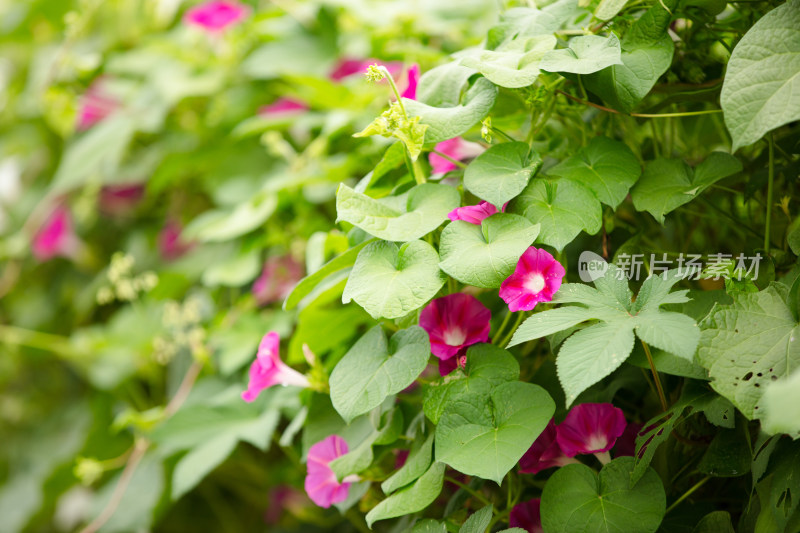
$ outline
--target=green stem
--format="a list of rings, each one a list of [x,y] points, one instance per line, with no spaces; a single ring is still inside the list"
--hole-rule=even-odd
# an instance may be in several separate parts
[[[440,157],[445,159],[458,167],[463,169],[467,168],[467,165],[453,158],[446,154],[434,149],[432,152]]]
[[[500,339],[501,339],[506,327],[508,324],[513,313],[509,311],[506,314],[501,324],[496,332],[494,337],[491,343],[497,345]]]
[[[468,486],[453,478],[445,475],[445,480],[457,486],[478,500],[485,505],[493,505],[486,497],[474,490]]]
[[[503,137],[508,141],[510,142],[514,142],[517,140],[512,137],[501,130],[493,126],[490,126],[490,129],[494,132],[501,135]]]
[[[669,513],[671,511],[708,481],[710,478],[710,476],[706,476],[701,480],[690,488],[666,509],[665,514]]]
[[[660,379],[653,360],[649,347],[646,342],[640,339],[642,345],[644,349],[651,371],[661,404],[663,411],[668,411],[668,404],[661,384]]]
[[[72,348],[67,337],[27,329],[9,325],[0,325],[0,344],[9,344],[26,346],[43,350],[67,357],[77,357],[81,355]]]
[[[385,77],[388,81],[395,96],[397,102],[400,107],[404,116],[408,121],[408,116],[398,89],[393,78],[389,72],[385,67],[382,66],[378,68],[384,73]]]
[[[405,147],[404,154],[405,162],[410,174],[412,175],[414,179],[417,184],[422,184],[426,182],[426,179],[419,163],[419,161],[412,161],[410,154],[407,147]]]
[[[522,321],[525,317],[526,313],[522,312],[518,312],[514,323],[508,332],[506,336],[498,345],[499,347],[504,348],[507,346],[516,330]]]
[[[771,214],[773,199],[774,177],[774,138],[773,134],[770,134],[769,141],[769,155],[768,182],[765,229],[764,238],[764,248],[767,253],[769,253],[770,243],[770,236]]]

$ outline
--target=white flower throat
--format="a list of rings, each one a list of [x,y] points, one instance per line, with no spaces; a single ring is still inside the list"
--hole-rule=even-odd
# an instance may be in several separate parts
[[[525,288],[533,293],[538,293],[544,289],[545,285],[545,280],[543,276],[539,273],[535,273],[530,275],[525,283]]]

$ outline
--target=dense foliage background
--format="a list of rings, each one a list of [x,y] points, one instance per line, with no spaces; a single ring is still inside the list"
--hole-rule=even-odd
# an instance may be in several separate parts
[[[800,1],[716,0],[399,1],[337,0],[196,3],[178,0],[0,0],[0,532],[358,531],[473,532],[520,527],[527,531],[800,532],[800,382],[798,173],[800,162]]]

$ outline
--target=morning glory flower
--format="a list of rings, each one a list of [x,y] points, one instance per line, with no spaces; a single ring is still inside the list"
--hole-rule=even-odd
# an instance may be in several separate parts
[[[416,100],[416,94],[419,76],[420,76],[420,68],[418,64],[413,64],[408,70],[406,74],[406,88],[401,92],[401,97]]]
[[[227,28],[238,23],[242,20],[251,12],[248,6],[231,1],[219,0],[212,0],[199,5],[195,6],[187,11],[184,17],[184,21],[188,24],[198,26],[211,33],[218,33],[223,31]]]
[[[540,498],[535,498],[528,501],[519,503],[512,508],[509,518],[509,525],[513,528],[517,527],[525,530],[529,533],[543,533],[540,515]]]
[[[489,338],[491,312],[479,301],[473,296],[462,293],[456,293],[433,300],[420,314],[419,325],[429,333],[432,354],[443,360],[449,359],[460,354],[469,346],[477,343],[488,342]]]
[[[309,450],[307,458],[307,474],[304,485],[307,494],[314,503],[323,508],[329,508],[332,504],[339,503],[347,499],[351,482],[359,480],[358,476],[348,476],[340,483],[329,465],[335,459],[348,453],[349,449],[346,441],[338,435],[332,435],[313,445]]]
[[[618,437],[622,435],[627,425],[623,411],[609,403],[583,403],[572,408],[565,419],[557,428],[557,443],[567,456],[573,457],[579,454],[605,454],[606,458],[598,457],[602,462],[607,462],[607,453],[614,445]]]
[[[72,220],[69,210],[63,206],[57,206],[51,213],[47,219],[34,236],[32,244],[32,252],[35,258],[40,261],[45,261],[57,256],[70,257],[74,256],[80,244],[74,232]]]
[[[253,284],[252,291],[258,305],[262,306],[285,299],[303,276],[303,266],[289,255],[280,257],[272,257],[267,260],[259,277]]]
[[[248,402],[254,401],[262,390],[277,385],[289,386],[290,385],[305,388],[309,386],[309,382],[307,378],[284,363],[279,357],[279,347],[280,339],[277,332],[271,331],[263,337],[258,348],[256,358],[249,369],[249,383],[247,389],[241,395],[242,399]]]
[[[80,131],[86,130],[104,119],[120,107],[119,102],[108,94],[106,87],[106,78],[102,76],[94,80],[81,98],[76,128]]]
[[[293,114],[306,111],[309,109],[307,105],[301,101],[289,98],[281,97],[271,104],[262,107],[258,110],[259,115],[266,116],[284,115]]]
[[[520,472],[534,474],[549,468],[563,466],[577,461],[563,452],[557,441],[557,428],[552,418],[545,429],[519,461]]]
[[[529,247],[520,258],[512,275],[503,281],[499,290],[499,295],[508,305],[510,311],[528,311],[533,310],[537,303],[551,301],[555,293],[560,287],[564,276],[566,272],[563,266],[546,250]]]
[[[479,204],[470,206],[459,207],[448,213],[448,218],[452,221],[460,220],[473,224],[480,225],[482,221],[492,215],[496,214],[498,211],[494,205],[485,201],[481,201]],[[503,207],[503,212],[505,209],[506,203]]]
[[[169,261],[177,259],[187,253],[193,247],[193,243],[187,243],[182,240],[182,227],[178,221],[170,218],[166,222],[158,236],[158,240],[159,250],[162,258]]]
[[[444,154],[457,161],[461,161],[476,157],[485,151],[484,147],[477,143],[466,141],[459,137],[436,143],[435,150]],[[458,168],[456,164],[449,160],[435,153],[431,152],[428,157],[434,175],[441,175]]]

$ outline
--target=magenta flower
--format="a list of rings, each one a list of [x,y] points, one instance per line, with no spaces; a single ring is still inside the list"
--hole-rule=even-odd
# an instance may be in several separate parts
[[[629,456],[634,456],[636,447],[635,442],[636,438],[643,427],[643,424],[636,422],[630,422],[627,425],[623,433],[617,440],[613,449],[614,457]]]
[[[554,467],[558,467],[577,462],[576,460],[566,455],[561,449],[557,441],[557,428],[552,418],[545,429],[519,461],[520,473],[526,473],[535,474],[543,470]]]
[[[405,89],[401,93],[401,97],[415,100],[419,76],[420,76],[420,68],[418,64],[414,64],[407,70],[407,80]]]
[[[101,121],[120,107],[119,102],[107,93],[105,77],[101,76],[93,81],[81,98],[80,109],[78,114],[77,129],[83,131],[88,129],[95,124]]]
[[[269,258],[264,265],[262,273],[253,285],[252,291],[258,305],[262,306],[285,299],[303,276],[303,266],[291,257],[287,256]]]
[[[168,219],[161,231],[158,238],[159,250],[162,258],[168,261],[174,260],[179,258],[189,251],[195,245],[183,241],[181,237],[182,227],[175,219]]]
[[[40,261],[45,261],[57,256],[70,257],[74,256],[79,246],[79,242],[74,232],[71,216],[67,208],[58,205],[35,235],[32,244],[32,252],[35,258]]]
[[[305,388],[309,386],[309,382],[307,378],[287,365],[280,359],[279,350],[280,337],[276,331],[270,331],[261,340],[256,357],[249,370],[249,383],[247,389],[241,396],[247,403],[255,400],[262,390],[279,384],[285,386],[290,385]]]
[[[452,357],[448,359],[440,359],[438,363],[438,370],[441,377],[448,375],[454,371],[458,368],[465,368],[466,362],[466,355],[460,355],[456,357]]]
[[[347,499],[351,482],[357,480],[357,476],[349,476],[340,483],[329,465],[335,459],[348,453],[348,446],[345,440],[337,435],[332,435],[313,445],[309,450],[307,458],[307,475],[305,479],[305,490],[312,501],[320,507],[329,508],[332,504],[341,502]]]
[[[457,161],[461,161],[473,158],[483,153],[485,149],[482,145],[464,140],[458,137],[437,143],[435,150],[444,154]],[[428,157],[430,163],[434,174],[444,174],[458,168],[456,164],[437,154],[431,152]]]
[[[122,184],[118,185],[107,185],[102,187],[99,196],[99,202],[101,211],[106,214],[111,215],[123,215],[131,211],[143,197],[145,190],[145,186],[141,184]]]
[[[540,515],[540,498],[534,498],[534,499],[514,505],[509,517],[509,524],[512,528],[517,527],[525,530],[529,533],[543,533]]]
[[[562,279],[566,273],[563,266],[546,250],[529,247],[520,258],[513,274],[503,281],[499,290],[499,295],[508,305],[510,312],[533,310],[537,303],[551,301],[555,292],[561,287]]]
[[[614,445],[618,437],[622,435],[626,428],[626,422],[623,412],[609,403],[583,403],[572,408],[565,419],[557,428],[557,443],[567,456],[572,457],[579,454],[603,454],[609,451]]]
[[[227,28],[238,23],[249,15],[251,9],[247,6],[233,1],[219,0],[212,0],[193,7],[186,12],[183,19],[185,23],[192,25],[198,26],[211,33],[219,33],[223,31]]]
[[[473,296],[461,293],[455,293],[432,301],[420,314],[419,325],[428,332],[430,340],[432,353],[440,359],[445,360],[459,354],[469,346],[476,343],[488,342],[489,337],[491,312]]]
[[[339,81],[356,74],[361,75],[366,74],[368,67],[376,63],[381,64],[385,67],[393,77],[397,77],[402,71],[402,63],[398,62],[388,62],[382,63],[375,59],[362,59],[347,58],[339,60],[328,78],[334,81]]]
[[[306,111],[309,109],[305,103],[295,99],[281,97],[271,104],[266,106],[261,107],[258,111],[259,115],[267,116],[274,115],[288,115]]]
[[[496,214],[498,211],[494,205],[485,201],[481,201],[478,205],[459,207],[448,213],[448,218],[452,221],[460,220],[473,224],[480,225],[482,221],[492,215]],[[504,212],[507,203],[503,205],[502,212]]]

